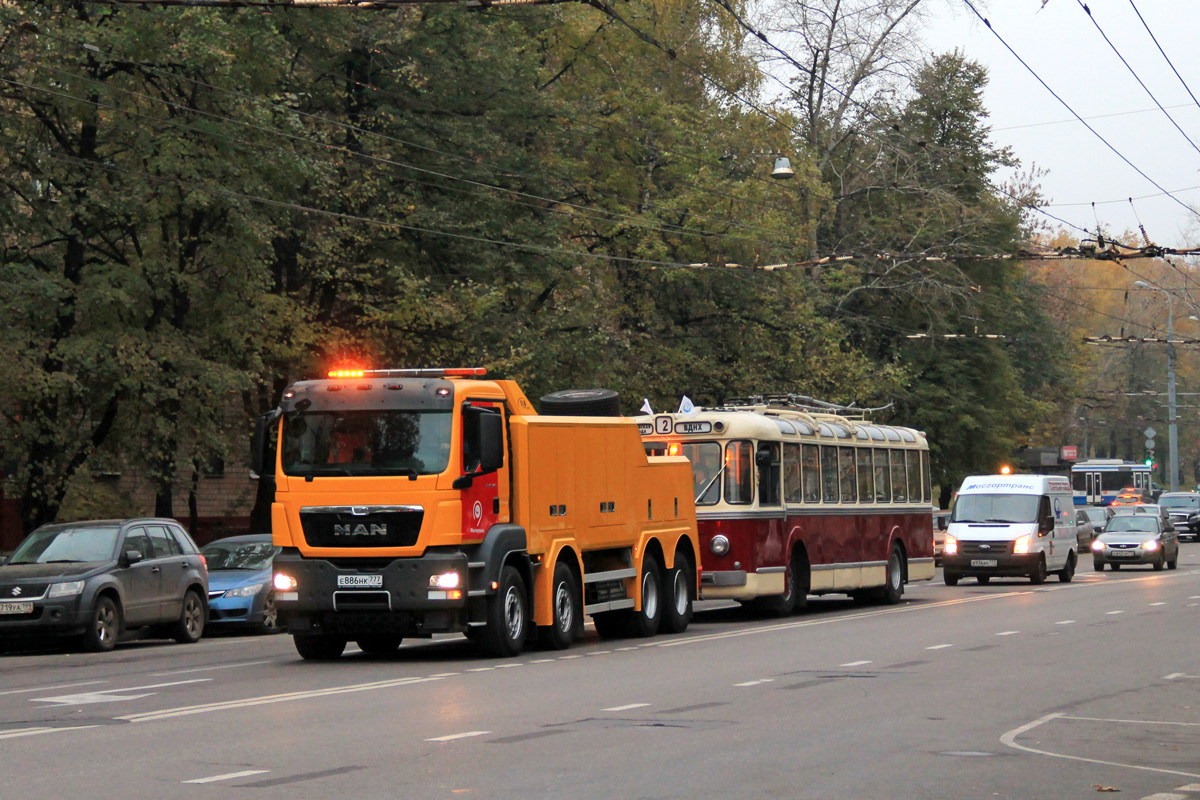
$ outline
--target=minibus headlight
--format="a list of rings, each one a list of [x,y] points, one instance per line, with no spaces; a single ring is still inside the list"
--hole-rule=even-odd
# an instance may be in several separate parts
[[[1030,552],[1031,540],[1031,536],[1027,534],[1019,537],[1015,540],[1014,547],[1014,553],[1019,554],[1026,554]]]
[[[713,554],[718,556],[722,556],[728,553],[730,548],[730,544],[728,538],[723,535],[715,535],[710,542],[710,548]]]
[[[955,555],[958,551],[958,543],[956,537],[947,534],[944,539],[943,550],[945,555]]]

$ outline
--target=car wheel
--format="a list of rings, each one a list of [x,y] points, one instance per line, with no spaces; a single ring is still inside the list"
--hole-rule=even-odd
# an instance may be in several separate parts
[[[1076,570],[1076,557],[1073,552],[1068,555],[1067,563],[1062,570],[1059,571],[1058,575],[1060,582],[1065,583],[1071,582]]]
[[[1045,582],[1047,575],[1046,563],[1044,555],[1040,555],[1034,569],[1029,576],[1030,583],[1034,585],[1039,585]]]
[[[539,642],[548,649],[561,650],[568,648],[575,637],[581,622],[581,614],[577,586],[574,574],[568,565],[561,559],[555,564],[552,591],[552,621],[550,626],[539,627]]]
[[[990,581],[991,576],[985,575],[981,575],[976,577],[977,582],[982,585],[987,585]]]
[[[663,612],[662,627],[666,633],[681,633],[686,630],[693,616],[693,597],[695,589],[696,572],[687,556],[681,553],[676,553],[675,566],[666,572],[666,585],[667,597]]]
[[[1094,571],[1103,572],[1105,567],[1105,562],[1093,559],[1093,565]]]
[[[1153,569],[1156,571],[1162,571],[1166,565],[1165,556],[1165,552],[1160,552],[1158,559],[1153,563]]]
[[[269,591],[265,598],[261,619],[258,626],[258,632],[266,635],[279,633],[281,630],[279,623],[279,618],[274,591]]]
[[[1122,565],[1117,563],[1113,563],[1109,565],[1111,569],[1111,570],[1115,572],[1120,570]]]
[[[83,637],[83,648],[90,652],[105,652],[110,651],[114,648],[122,628],[122,616],[121,611],[117,604],[108,596],[101,596],[97,600],[89,619],[88,625]]]
[[[943,575],[943,579],[946,586],[957,586],[962,576],[960,574],[947,571],[945,571]]]
[[[374,656],[388,656],[394,654],[400,646],[403,638],[399,636],[375,636],[356,640],[356,644],[364,653]]]
[[[173,629],[172,638],[178,643],[185,644],[198,642],[202,635],[205,624],[206,609],[199,595],[194,590],[190,589],[185,593],[181,614]]]
[[[1174,558],[1170,559],[1167,563],[1167,568],[1171,570],[1177,569],[1178,563],[1178,558],[1179,556],[1177,548]]]
[[[332,635],[320,634],[295,634],[293,638],[295,649],[304,660],[323,661],[337,660],[342,655],[347,643],[346,639]]]

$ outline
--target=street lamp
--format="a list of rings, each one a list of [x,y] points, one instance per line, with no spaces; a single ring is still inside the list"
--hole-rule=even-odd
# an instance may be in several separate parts
[[[1136,288],[1163,292],[1166,296],[1168,301],[1167,364],[1168,394],[1168,479],[1170,491],[1178,491],[1178,440],[1176,407],[1175,352],[1173,341],[1173,297],[1169,291],[1142,280],[1138,280],[1133,284]]]

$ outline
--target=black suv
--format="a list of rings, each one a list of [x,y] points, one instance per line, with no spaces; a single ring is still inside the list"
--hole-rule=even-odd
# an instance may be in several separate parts
[[[110,651],[125,630],[150,626],[158,634],[186,644],[200,640],[205,622],[208,577],[205,560],[187,533],[172,519],[140,519],[74,522],[41,526],[26,537],[7,561],[0,559],[0,644],[15,637],[52,635],[81,636],[84,650]]]

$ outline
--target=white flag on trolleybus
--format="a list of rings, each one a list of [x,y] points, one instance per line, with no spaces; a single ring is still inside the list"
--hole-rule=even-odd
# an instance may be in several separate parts
[[[682,397],[677,414],[678,413],[690,416],[697,414],[697,410],[690,398],[685,395]]]
[[[650,402],[648,398],[644,398],[644,401],[640,409],[643,414],[649,415],[653,414],[652,408]]]

